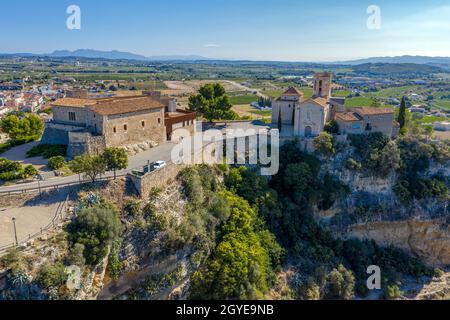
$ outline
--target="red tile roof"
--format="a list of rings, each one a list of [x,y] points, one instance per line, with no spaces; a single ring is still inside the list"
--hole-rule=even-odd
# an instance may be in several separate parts
[[[361,108],[357,108],[356,111],[359,114],[364,116],[379,115],[394,114],[394,110],[393,109],[383,108],[377,108],[363,107]]]
[[[294,87],[291,87],[282,94],[284,95],[290,95],[303,96],[304,94],[300,91]]]
[[[142,111],[156,109],[164,109],[165,107],[161,102],[148,96],[140,96],[142,97],[137,97],[116,99],[100,101],[95,105],[89,106],[89,108],[96,113],[105,116],[123,114]]]
[[[84,108],[88,108],[97,114],[105,116],[123,114],[147,110],[165,108],[165,106],[159,101],[148,96],[132,96],[130,97],[117,97],[101,99],[88,99],[66,98],[60,99],[50,104],[53,106],[67,107]]]
[[[66,98],[62,98],[55,101],[56,102],[51,103],[52,106],[69,107],[77,107],[82,108],[88,106],[97,104],[97,100],[87,99],[86,99]]]
[[[345,112],[341,113],[336,113],[336,118],[340,120],[348,122],[352,122],[361,121],[362,119],[357,113],[353,112]]]

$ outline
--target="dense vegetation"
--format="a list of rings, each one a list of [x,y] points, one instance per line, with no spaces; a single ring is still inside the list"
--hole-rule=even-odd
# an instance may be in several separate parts
[[[75,219],[68,225],[67,229],[69,236],[69,240],[72,246],[72,259],[79,262],[84,261],[91,266],[97,265],[108,253],[108,249],[114,242],[118,240],[121,230],[121,224],[118,211],[114,206],[91,195],[91,196],[80,202],[77,208],[77,214]]]
[[[38,174],[38,172],[32,165],[28,165],[24,167],[18,162],[15,162],[4,158],[0,158],[0,180],[5,181],[10,181],[22,179],[26,179],[34,176]]]
[[[395,190],[399,198],[403,204],[411,204],[413,199],[421,200],[426,199],[432,199],[449,200],[449,189],[450,181],[443,175],[437,174],[427,174],[432,163],[447,165],[450,158],[450,147],[448,143],[442,142],[431,142],[422,138],[404,137],[397,142],[401,157],[401,164],[398,175],[398,180]]]
[[[366,280],[367,280],[366,268],[371,265],[379,265],[383,271],[383,287],[387,290],[388,286],[396,285],[404,274],[418,277],[432,274],[420,261],[395,248],[381,248],[373,242],[354,240],[344,241],[333,238],[331,234],[317,224],[312,214],[314,205],[324,210],[331,207],[339,194],[345,194],[347,188],[334,181],[329,175],[319,178],[320,162],[315,157],[305,154],[293,143],[283,147],[279,172],[270,182],[253,171],[245,168],[232,168],[227,175],[226,180],[227,187],[246,200],[261,216],[268,227],[277,237],[278,241],[285,249],[289,257],[294,261],[297,274],[292,284],[292,297],[303,299],[350,299],[356,294],[363,295],[367,294]]]
[[[41,136],[44,128],[44,122],[37,115],[24,113],[12,113],[3,118],[0,122],[0,126],[3,131],[9,135],[10,140],[5,143],[0,145],[0,153],[2,153],[13,147],[31,142],[38,140]]]
[[[67,150],[67,146],[63,145],[50,145],[40,144],[30,149],[27,153],[27,157],[34,157],[41,156],[47,159],[54,157],[60,156],[65,157],[66,155]]]

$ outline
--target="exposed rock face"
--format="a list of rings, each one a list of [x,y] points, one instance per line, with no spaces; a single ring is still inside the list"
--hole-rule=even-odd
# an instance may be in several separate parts
[[[344,238],[354,238],[375,240],[379,244],[383,246],[390,246],[390,245],[404,249],[424,259],[425,262],[432,266],[441,267],[450,265],[450,227],[441,220],[418,221],[416,220],[408,220],[404,221],[396,221],[392,222],[380,221],[358,224],[350,226]]]
[[[407,207],[401,205],[393,189],[396,182],[396,177],[392,175],[386,179],[380,179],[372,177],[366,177],[360,174],[344,169],[339,170],[332,163],[327,169],[338,179],[350,188],[350,194],[344,196],[329,210],[316,212],[317,218],[338,237],[347,239],[352,238],[375,240],[379,244],[383,246],[393,246],[404,249],[421,258],[430,266],[443,267],[450,265],[450,214],[448,201],[432,199],[420,202],[416,201]],[[442,167],[435,166],[430,169],[430,173],[448,174],[448,169],[444,171]]]

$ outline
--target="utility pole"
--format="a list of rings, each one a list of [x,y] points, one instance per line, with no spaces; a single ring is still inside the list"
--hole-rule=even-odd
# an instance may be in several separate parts
[[[14,216],[12,219],[14,228],[15,240],[16,246],[18,246],[19,245],[18,240],[17,234],[16,223],[16,219]]]

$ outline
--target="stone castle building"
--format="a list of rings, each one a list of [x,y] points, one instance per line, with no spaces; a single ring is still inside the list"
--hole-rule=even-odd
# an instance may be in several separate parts
[[[138,96],[104,98],[100,99],[78,98],[67,98],[59,99],[52,104],[53,110],[53,120],[47,123],[41,144],[62,145],[68,145],[68,156],[72,157],[83,154],[99,154],[109,147],[124,147],[131,155],[146,150],[170,139],[173,131],[179,128],[188,129],[195,134],[196,120],[195,113],[177,109],[177,105],[175,100],[163,97],[159,93],[149,92]]]
[[[345,98],[338,98],[332,97],[332,74],[328,73],[318,73],[314,75],[313,92],[313,96],[308,99],[304,98],[304,94],[295,88],[291,87],[273,102],[272,123],[283,128],[289,128],[289,132],[293,136],[305,138],[310,138],[318,136],[324,130],[327,123],[333,120],[337,122],[340,134],[360,134],[372,132],[381,132],[390,137],[395,136],[394,119],[394,111],[390,109],[362,107],[364,108],[349,108],[345,107]]]

